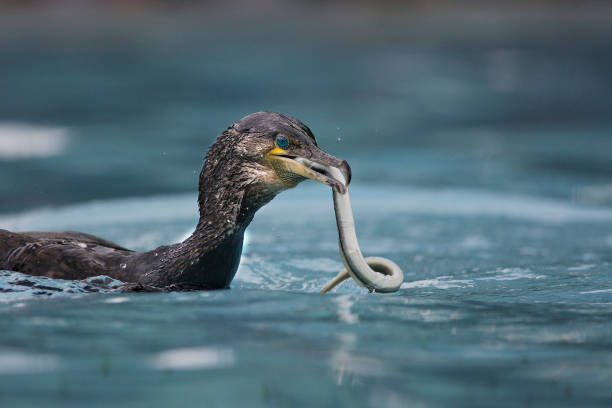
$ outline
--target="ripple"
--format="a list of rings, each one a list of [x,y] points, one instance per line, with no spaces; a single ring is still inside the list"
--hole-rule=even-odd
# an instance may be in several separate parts
[[[151,360],[151,364],[155,369],[162,370],[172,369],[173,370],[192,370],[209,369],[234,366],[235,360],[235,356],[233,350],[228,348],[212,347],[196,347],[192,348],[181,348],[168,350],[157,354]]]
[[[458,280],[452,279],[448,276],[441,276],[432,279],[422,280],[402,283],[400,288],[403,289],[418,288],[433,287],[437,289],[450,289],[455,288],[474,287],[474,280]]]
[[[127,297],[113,297],[105,300],[104,303],[115,304],[124,303],[129,301],[130,299]]]
[[[0,349],[0,374],[25,374],[47,372],[51,372],[56,370],[58,366],[58,361],[55,356],[47,354],[35,354],[29,353],[27,354],[19,351],[3,349]]]
[[[0,302],[10,302],[19,301],[30,298],[39,297],[73,296],[88,293],[110,293],[124,283],[107,276],[103,275],[91,277],[81,281],[72,280],[56,279],[43,276],[34,276],[12,271],[0,271]]]
[[[590,294],[607,293],[612,293],[612,288],[608,289],[601,289],[597,290],[587,291],[579,292],[582,294]]]
[[[475,279],[480,281],[490,280],[505,281],[509,280],[526,279],[539,279],[546,278],[546,275],[538,275],[534,273],[529,269],[514,267],[516,268],[499,268],[485,273],[490,274],[494,274],[494,276],[483,277]]]

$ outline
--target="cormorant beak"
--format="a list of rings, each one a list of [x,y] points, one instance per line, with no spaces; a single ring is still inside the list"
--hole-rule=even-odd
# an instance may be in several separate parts
[[[286,178],[282,176],[287,173],[298,176],[315,180],[328,185],[335,189],[339,193],[344,194],[351,179],[351,168],[345,160],[340,159],[328,154],[315,146],[311,146],[307,148],[294,149],[290,151],[282,149],[277,147],[266,154],[268,159],[281,179]],[[344,180],[340,180],[333,177],[328,170],[329,167],[334,167],[340,170],[344,175]]]

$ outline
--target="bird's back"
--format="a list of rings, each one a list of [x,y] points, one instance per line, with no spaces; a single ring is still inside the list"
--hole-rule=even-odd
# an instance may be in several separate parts
[[[122,272],[121,267],[123,261],[130,256],[132,252],[116,244],[88,234],[68,231],[62,232],[28,232],[18,233],[0,229],[0,269],[16,271],[35,276],[44,276],[63,279],[81,279],[104,274],[121,279]]]

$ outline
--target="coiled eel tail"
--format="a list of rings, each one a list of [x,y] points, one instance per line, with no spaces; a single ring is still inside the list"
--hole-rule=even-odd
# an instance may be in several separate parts
[[[321,289],[322,293],[328,292],[343,281],[351,277],[361,286],[366,288],[372,292],[390,293],[398,290],[403,281],[403,272],[399,266],[391,260],[380,257],[370,257],[364,258],[361,252],[356,235],[353,214],[348,189],[344,195],[332,188],[336,220],[339,236],[339,250],[345,268]],[[335,178],[339,180],[345,180],[343,173],[339,169],[329,166],[326,170]]]

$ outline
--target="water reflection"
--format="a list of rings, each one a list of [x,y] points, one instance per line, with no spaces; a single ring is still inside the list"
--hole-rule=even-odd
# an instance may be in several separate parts
[[[381,377],[388,374],[384,364],[381,360],[364,355],[357,349],[358,339],[356,332],[344,330],[335,333],[336,343],[330,359],[330,364],[334,374],[335,381],[337,385],[361,383],[361,377]],[[353,308],[359,298],[357,295],[344,294],[334,297],[332,300],[336,307],[336,313],[340,322],[350,325],[355,325],[356,330],[359,327],[356,324],[360,322],[359,316]]]
[[[348,324],[352,324],[359,323],[359,317],[357,313],[351,311],[351,308],[355,302],[354,296],[346,294],[348,295],[341,295],[334,298],[333,301],[337,307],[337,315],[340,322]]]
[[[4,349],[0,349],[0,374],[26,374],[57,371],[58,364],[58,360],[54,355],[44,354],[24,353],[16,350]]]
[[[159,370],[192,370],[209,369],[234,366],[236,360],[233,350],[228,348],[214,347],[194,347],[192,348],[181,348],[173,349],[161,352],[154,356],[151,360],[152,367]]]
[[[365,356],[357,350],[357,337],[355,333],[342,331],[336,334],[337,340],[337,347],[333,352],[330,360],[330,364],[335,374],[335,381],[337,385],[342,385],[346,383],[354,384],[362,382],[361,377],[383,377],[390,374],[381,359]]]

